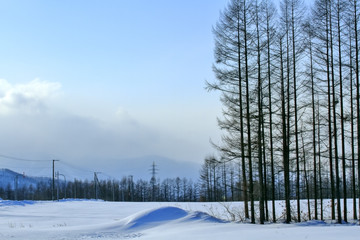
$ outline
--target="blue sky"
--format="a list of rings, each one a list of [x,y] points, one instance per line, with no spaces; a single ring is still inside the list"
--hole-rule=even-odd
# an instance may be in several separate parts
[[[215,119],[222,113],[218,94],[204,91],[205,80],[213,81],[214,77],[211,67],[213,62],[213,42],[212,27],[218,19],[220,10],[226,5],[227,0],[185,0],[179,1],[157,0],[148,1],[144,0],[119,1],[71,0],[54,1],[42,0],[18,0],[6,1],[0,0],[0,133],[0,154],[33,159],[61,159],[72,164],[105,171],[115,170],[117,160],[150,156],[159,156],[181,161],[201,164],[206,155],[215,152],[208,142],[210,138],[216,142],[221,138]],[[5,167],[19,167],[16,161],[4,164],[4,159],[0,159]]]

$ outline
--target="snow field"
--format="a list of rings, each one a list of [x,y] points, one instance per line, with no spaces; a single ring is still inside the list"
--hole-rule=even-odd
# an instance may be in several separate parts
[[[90,201],[70,200],[56,202],[44,201],[23,201],[17,202],[0,200],[0,239],[26,239],[30,240],[53,239],[69,240],[74,239],[173,239],[205,239],[209,240],[216,239],[289,239],[293,240],[302,239],[330,240],[334,239],[360,239],[360,226],[355,224],[338,225],[316,221],[294,224],[267,224],[263,226],[244,223],[227,222],[233,217],[230,213],[236,210],[241,214],[242,203],[237,202],[231,203],[168,203],[150,202],[146,203]],[[278,214],[282,214],[281,208]]]

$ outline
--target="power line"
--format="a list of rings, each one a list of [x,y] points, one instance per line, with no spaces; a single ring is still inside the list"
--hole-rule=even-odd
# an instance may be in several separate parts
[[[1,157],[14,160],[20,161],[35,162],[45,162],[45,161],[49,162],[52,160],[36,159],[31,159],[19,158],[15,157],[2,154],[0,154],[0,158]]]
[[[93,173],[93,171],[88,169],[83,168],[79,166],[72,164],[61,159],[60,160],[62,161],[58,162],[61,164],[59,165],[64,165],[70,168],[71,169],[76,170],[82,172],[89,173]]]
[[[87,173],[92,173],[95,171],[90,169],[80,167],[80,166],[75,165],[70,163],[63,160],[62,159],[59,163],[59,165],[63,165],[68,167],[74,170],[76,170],[80,172]],[[101,175],[104,176],[108,177],[109,178],[116,179],[116,177],[114,177],[114,176],[103,171],[101,171]]]
[[[10,159],[13,160],[27,162],[52,162],[53,160],[36,159],[32,159],[22,158],[11,156],[0,153],[0,158]],[[83,168],[62,160],[58,163],[60,163],[60,165],[64,165],[71,169],[81,172],[86,173],[93,173],[93,171],[86,169]],[[106,173],[102,172],[102,175],[104,175],[110,178],[116,179],[117,178]],[[36,167],[36,169],[47,169],[51,168],[50,166],[48,167]],[[30,169],[35,169],[35,167],[31,166],[27,166],[26,169],[32,168]],[[15,167],[15,168],[20,169],[21,169],[19,166]],[[72,173],[68,175],[72,175],[74,173]],[[12,168],[14,168],[12,165],[11,169]]]

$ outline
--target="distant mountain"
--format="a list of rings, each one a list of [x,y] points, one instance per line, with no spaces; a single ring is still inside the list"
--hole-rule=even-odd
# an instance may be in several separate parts
[[[33,187],[36,187],[38,183],[43,182],[49,182],[51,179],[44,177],[33,177],[24,175],[13,171],[8,169],[0,169],[0,187],[4,188],[5,190],[9,185],[11,189],[15,189],[15,185],[17,182],[17,187],[20,188],[24,187],[28,187],[33,184]]]
[[[99,179],[103,180],[112,179],[116,179],[120,180],[123,177],[132,175],[135,180],[140,179],[151,181],[152,173],[152,166],[155,162],[156,178],[162,180],[166,178],[181,178],[185,177],[192,180],[197,181],[199,177],[200,164],[185,161],[181,161],[159,156],[142,156],[144,157],[121,159],[108,159],[105,161],[92,161],[92,167],[95,168]],[[0,187],[7,188],[10,184],[11,189],[15,189],[15,182],[17,179],[18,188],[33,185],[35,188],[39,182],[51,183],[51,177],[38,177],[26,175],[7,169],[0,169]],[[64,164],[61,161],[56,164],[56,171],[58,171],[65,176],[67,181],[72,181],[76,179],[93,181],[93,171],[86,171],[85,168],[74,168],[72,165]],[[35,176],[38,173],[32,173],[30,168],[27,172]],[[63,181],[62,176],[59,181]]]

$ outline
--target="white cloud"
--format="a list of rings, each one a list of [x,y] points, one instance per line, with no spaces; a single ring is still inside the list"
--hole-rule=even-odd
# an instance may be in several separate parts
[[[52,98],[58,94],[61,87],[61,83],[43,81],[35,79],[27,83],[13,85],[4,79],[0,79],[0,114],[9,114],[18,112],[35,113],[45,110],[47,105],[47,101]]]
[[[129,113],[125,108],[121,107],[119,107],[116,112],[115,115],[117,119],[124,121],[133,121],[133,120]]]
[[[72,96],[67,93],[62,94],[54,99],[60,93],[61,84],[54,82],[41,81],[37,79],[23,84],[12,84],[5,80],[0,80],[0,131],[2,135],[0,139],[0,153],[8,155],[31,159],[58,159],[78,165],[85,166],[90,169],[101,169],[101,171],[118,171],[120,175],[122,170],[118,165],[121,159],[141,158],[145,156],[159,156],[179,160],[201,162],[209,147],[208,138],[210,130],[209,120],[205,121],[200,119],[216,119],[208,116],[204,117],[191,106],[185,108],[181,105],[165,104],[167,106],[146,104],[146,108],[139,108],[128,106],[126,102],[108,102],[99,94],[91,98],[82,98],[77,95]],[[16,162],[7,167],[19,167]],[[149,166],[144,166],[145,171]]]
[[[4,79],[0,79],[0,98],[3,98],[6,92],[10,89],[11,89],[11,85]]]

